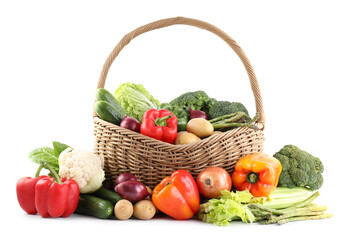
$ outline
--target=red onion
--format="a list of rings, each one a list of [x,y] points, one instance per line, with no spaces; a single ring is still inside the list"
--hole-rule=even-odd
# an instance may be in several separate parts
[[[189,109],[190,115],[190,119],[197,118],[203,118],[207,120],[208,120],[207,114],[203,111],[199,110],[195,110]]]

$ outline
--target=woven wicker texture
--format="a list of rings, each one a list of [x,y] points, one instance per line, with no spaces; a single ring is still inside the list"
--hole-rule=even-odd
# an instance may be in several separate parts
[[[243,156],[253,153],[263,151],[263,147],[264,137],[263,130],[265,123],[265,119],[261,94],[256,76],[248,59],[243,51],[236,42],[224,32],[218,28],[208,23],[199,20],[181,17],[175,17],[156,21],[140,27],[129,33],[123,37],[113,50],[107,59],[102,69],[97,88],[103,88],[105,84],[108,71],[114,60],[120,52],[131,40],[145,32],[173,25],[180,24],[193,26],[210,31],[218,36],[226,42],[235,52],[241,60],[247,72],[255,100],[256,110],[261,114],[257,124],[260,130],[256,130],[248,128],[237,128],[221,134],[214,135],[195,143],[187,145],[174,145],[153,139],[143,135],[120,127],[102,120],[98,117],[94,110],[94,133],[96,137],[95,144],[95,153],[104,155],[105,161],[104,167],[106,175],[106,179],[113,182],[119,174],[128,172],[133,174],[141,181],[149,187],[153,187],[159,183],[164,177],[168,176],[174,171],[178,169],[186,169],[195,177],[205,168],[209,166],[218,166],[222,167],[231,173],[237,160]]]

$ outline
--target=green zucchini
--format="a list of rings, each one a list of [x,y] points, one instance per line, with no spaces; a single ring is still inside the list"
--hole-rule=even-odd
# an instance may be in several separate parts
[[[93,195],[100,198],[110,201],[113,205],[116,205],[117,202],[122,199],[116,192],[105,188],[105,187],[101,186],[98,190],[91,194]]]
[[[113,94],[112,94],[107,90],[103,88],[98,88],[96,92],[96,101],[105,101],[111,104],[121,115],[125,115],[125,113],[124,111],[117,100]]]
[[[113,215],[114,207],[112,203],[110,201],[86,194],[80,194],[77,208],[74,213],[76,213],[84,215],[93,216],[102,219],[106,219],[112,216]]]
[[[124,110],[120,111],[116,109],[109,103],[105,101],[96,101],[94,107],[96,112],[100,118],[106,121],[114,124],[119,125],[122,120],[125,116]]]

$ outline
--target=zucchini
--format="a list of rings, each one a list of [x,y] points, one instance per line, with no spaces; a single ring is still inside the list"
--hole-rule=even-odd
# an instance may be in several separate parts
[[[116,109],[109,103],[105,101],[96,101],[94,107],[96,112],[100,118],[106,121],[114,124],[119,125],[122,120],[125,116],[124,110],[120,111]]]
[[[105,101],[111,104],[116,110],[118,112],[124,117],[125,113],[124,111],[117,100],[114,95],[113,95],[107,90],[103,88],[98,88],[96,92],[96,101]]]
[[[77,208],[74,213],[76,213],[84,215],[93,216],[102,219],[106,219],[112,216],[113,214],[114,207],[112,203],[110,201],[86,194],[80,194]]]
[[[105,188],[105,187],[101,186],[98,190],[93,193],[92,194],[92,195],[109,201],[114,205],[116,205],[117,202],[122,199],[116,192]]]

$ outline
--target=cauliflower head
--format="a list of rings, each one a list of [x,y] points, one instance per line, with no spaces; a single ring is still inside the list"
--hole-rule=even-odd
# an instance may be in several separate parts
[[[74,150],[69,152],[63,153],[59,156],[59,174],[60,176],[68,179],[72,179],[76,181],[79,187],[81,193],[90,193],[98,190],[101,186],[105,178],[105,174],[103,169],[104,161],[103,157],[95,154],[87,150]]]

